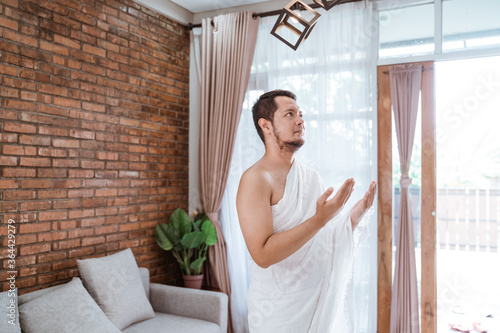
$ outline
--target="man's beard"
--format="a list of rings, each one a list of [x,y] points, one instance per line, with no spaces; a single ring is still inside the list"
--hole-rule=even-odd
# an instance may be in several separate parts
[[[288,141],[283,141],[280,135],[275,129],[274,134],[275,138],[278,145],[281,151],[285,150],[293,153],[300,149],[304,144],[305,142],[306,141],[302,138],[297,139]]]

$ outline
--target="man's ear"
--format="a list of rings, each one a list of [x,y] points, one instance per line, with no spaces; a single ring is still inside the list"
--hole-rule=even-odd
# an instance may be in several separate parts
[[[272,129],[272,124],[269,120],[262,118],[260,118],[258,122],[258,124],[261,128],[264,133],[271,133]]]

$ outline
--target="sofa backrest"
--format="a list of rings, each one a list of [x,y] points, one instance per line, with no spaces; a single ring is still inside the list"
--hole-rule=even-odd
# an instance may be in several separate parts
[[[62,286],[62,284],[38,290],[33,291],[19,296],[18,299],[18,305],[21,305],[33,299],[43,295]],[[148,299],[150,299],[150,279],[149,270],[143,267],[139,267],[139,269],[143,285],[146,292]]]

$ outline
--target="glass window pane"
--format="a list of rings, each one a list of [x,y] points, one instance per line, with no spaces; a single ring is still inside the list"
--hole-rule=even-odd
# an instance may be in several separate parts
[[[414,6],[401,9],[380,11],[379,14],[379,58],[389,58],[405,56],[410,56],[426,54],[432,54],[434,51],[434,3],[430,4]]]
[[[496,0],[451,0],[443,2],[443,51],[449,51],[463,49],[481,48],[495,46],[500,46],[500,21],[498,18],[500,11],[500,1]]]
[[[500,274],[500,134],[498,127],[500,116],[498,110],[500,103],[500,76],[499,57],[489,57],[436,63],[436,99],[437,207],[436,225],[437,231],[437,304],[438,332],[449,332],[449,323],[460,324],[471,329],[474,322],[482,322],[490,333],[500,332],[500,289],[498,285]]]

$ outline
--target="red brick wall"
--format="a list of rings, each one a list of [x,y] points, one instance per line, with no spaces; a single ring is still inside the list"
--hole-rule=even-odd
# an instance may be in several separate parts
[[[139,265],[150,268],[153,281],[180,284],[180,271],[173,257],[159,248],[154,240],[154,229],[158,222],[165,222],[174,209],[188,207],[188,103],[189,35],[183,26],[132,1],[98,0],[0,0],[0,231],[2,248],[0,254],[2,290],[8,290],[7,273],[9,269],[8,219],[15,221],[15,256],[16,286],[23,292],[61,283],[78,274],[76,259],[103,256],[131,247]]]

